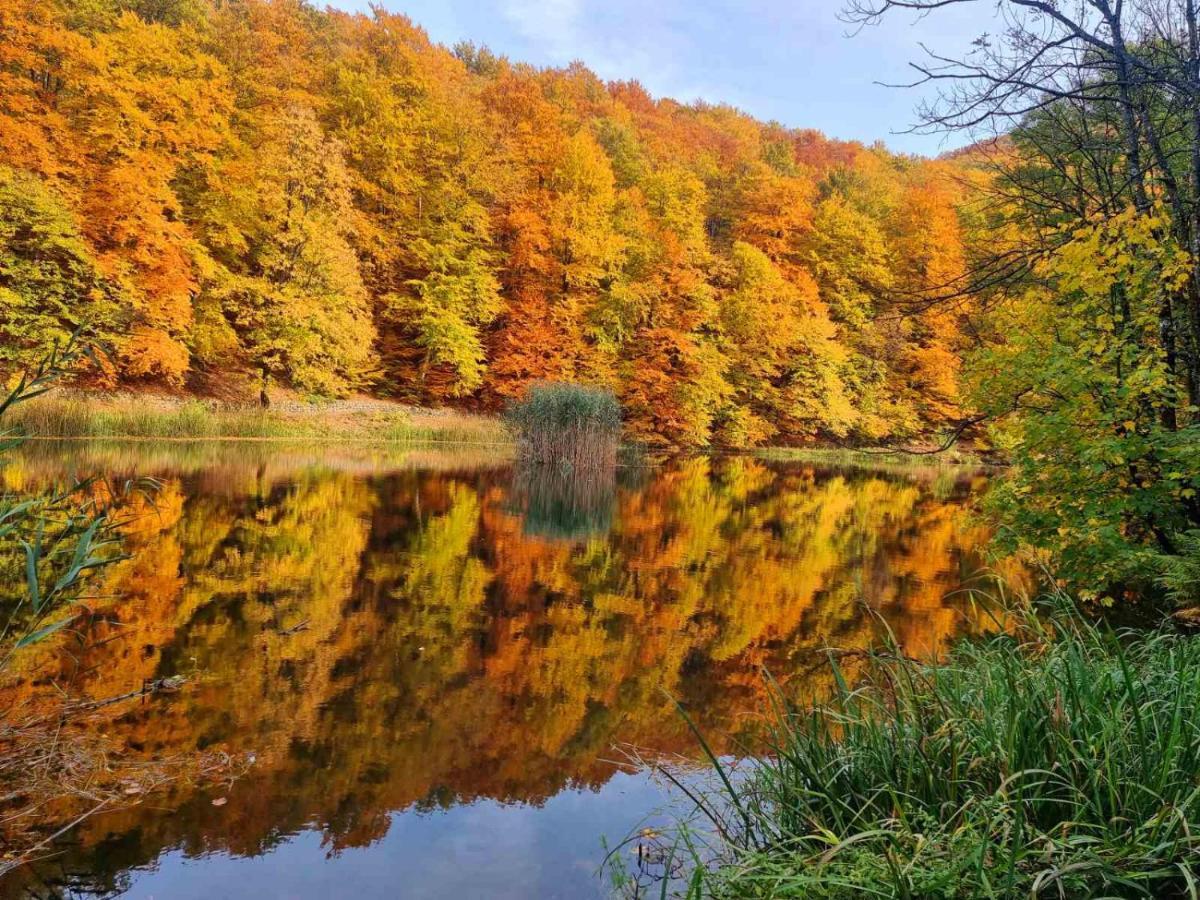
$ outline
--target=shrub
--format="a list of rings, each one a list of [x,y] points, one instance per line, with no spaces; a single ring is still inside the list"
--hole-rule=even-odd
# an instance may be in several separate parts
[[[577,468],[595,468],[615,465],[621,425],[620,406],[612,392],[604,388],[562,383],[545,383],[532,386],[526,397],[510,406],[505,417],[516,436],[519,457],[530,462],[549,463]]]

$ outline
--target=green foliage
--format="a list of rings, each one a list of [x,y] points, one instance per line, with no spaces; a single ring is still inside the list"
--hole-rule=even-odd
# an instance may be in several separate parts
[[[720,781],[726,815],[718,824],[723,840],[717,867],[700,870],[701,896],[798,898],[919,897],[1004,898],[1026,896],[1183,896],[1195,891],[1200,798],[1194,783],[1200,760],[1200,732],[1187,723],[1200,698],[1200,641],[1164,631],[1126,635],[1079,618],[1065,598],[1057,599],[1047,619],[1022,612],[1013,633],[959,646],[940,664],[922,664],[889,652],[867,655],[860,673],[851,660],[830,659],[836,687],[831,700],[796,706],[777,693],[768,751],[751,772]]]
[[[1193,607],[1200,606],[1200,530],[1192,530],[1176,536],[1177,554],[1161,556],[1159,560],[1158,584],[1165,591],[1168,598],[1180,607]]]
[[[1188,258],[1163,232],[1161,217],[1128,214],[1080,230],[1043,265],[1048,287],[1028,290],[1019,304],[995,312],[992,326],[1006,333],[1007,341],[977,356],[971,367],[977,404],[1000,419],[993,432],[996,442],[1011,455],[1013,469],[990,496],[990,509],[1012,527],[1000,536],[1012,546],[1027,546],[1052,555],[1062,576],[1082,591],[1089,584],[1101,592],[1152,587],[1166,559],[1178,555],[1181,535],[1200,524],[1200,426],[1176,423],[1166,415],[1178,406],[1177,388],[1158,340],[1160,288],[1187,279]]]
[[[621,425],[621,408],[613,393],[604,388],[562,383],[545,383],[532,386],[524,399],[511,404],[506,412],[506,421],[517,436],[518,452],[522,458],[538,463],[549,463],[579,468],[609,467],[614,463]]]
[[[47,346],[64,343],[76,332],[106,343],[112,340],[123,326],[117,288],[103,277],[67,206],[37,177],[0,165],[0,371],[37,363]]]

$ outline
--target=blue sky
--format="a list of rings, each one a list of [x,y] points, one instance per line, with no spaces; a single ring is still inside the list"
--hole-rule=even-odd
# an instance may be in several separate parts
[[[774,119],[792,127],[816,127],[831,136],[866,141],[882,140],[895,150],[932,155],[968,142],[964,136],[922,136],[902,133],[912,122],[921,91],[890,89],[874,83],[912,80],[907,61],[921,56],[920,42],[940,51],[960,51],[990,26],[991,3],[952,6],[924,19],[897,13],[881,27],[865,29],[851,38],[837,16],[842,0],[381,0],[386,9],[408,15],[441,44],[471,40],[518,61],[557,66],[579,59],[605,79],[638,79],[655,95],[730,103],[762,119]],[[331,0],[339,8],[365,11],[369,0]]]

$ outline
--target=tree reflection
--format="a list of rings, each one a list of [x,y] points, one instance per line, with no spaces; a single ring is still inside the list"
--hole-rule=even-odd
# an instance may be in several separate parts
[[[960,477],[934,491],[917,479],[697,457],[630,479],[539,478],[503,470],[361,471],[303,466],[163,469],[160,495],[128,518],[132,557],[106,573],[108,603],[84,649],[28,661],[18,682],[6,687],[8,702],[35,703],[53,681],[96,699],[117,694],[141,680],[187,674],[187,689],[143,706],[114,706],[110,727],[131,754],[170,755],[217,747],[257,755],[229,808],[219,810],[181,784],[155,802],[85,822],[60,863],[110,881],[168,848],[257,854],[298,828],[319,827],[332,850],[366,844],[387,832],[390,812],[491,798],[539,803],[569,785],[597,786],[612,776],[614,743],[631,743],[653,752],[691,752],[691,739],[667,695],[678,697],[722,753],[751,736],[763,697],[763,667],[797,694],[826,690],[821,649],[869,647],[888,629],[909,653],[934,654],[956,635],[981,626],[970,602],[945,596],[977,572],[987,535],[970,519],[971,478]],[[48,474],[32,464],[5,477],[15,490]]]

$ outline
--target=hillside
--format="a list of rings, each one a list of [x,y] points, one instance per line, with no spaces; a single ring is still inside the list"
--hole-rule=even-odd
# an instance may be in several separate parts
[[[755,120],[731,108],[654,99],[636,83],[604,83],[582,65],[541,71],[469,45],[441,48],[404,16],[323,11],[296,0],[132,0],[106,5],[80,0],[11,0],[0,9],[0,312],[0,374],[13,374],[78,327],[107,351],[107,364],[86,374],[85,383],[219,393],[224,382],[256,394],[259,382],[326,397],[362,391],[408,402],[493,410],[540,378],[597,382],[617,389],[634,439],[684,446],[832,439],[875,442],[914,435],[957,416],[961,309],[910,310],[904,298],[957,277],[964,267],[960,180],[953,161],[924,161]]]

